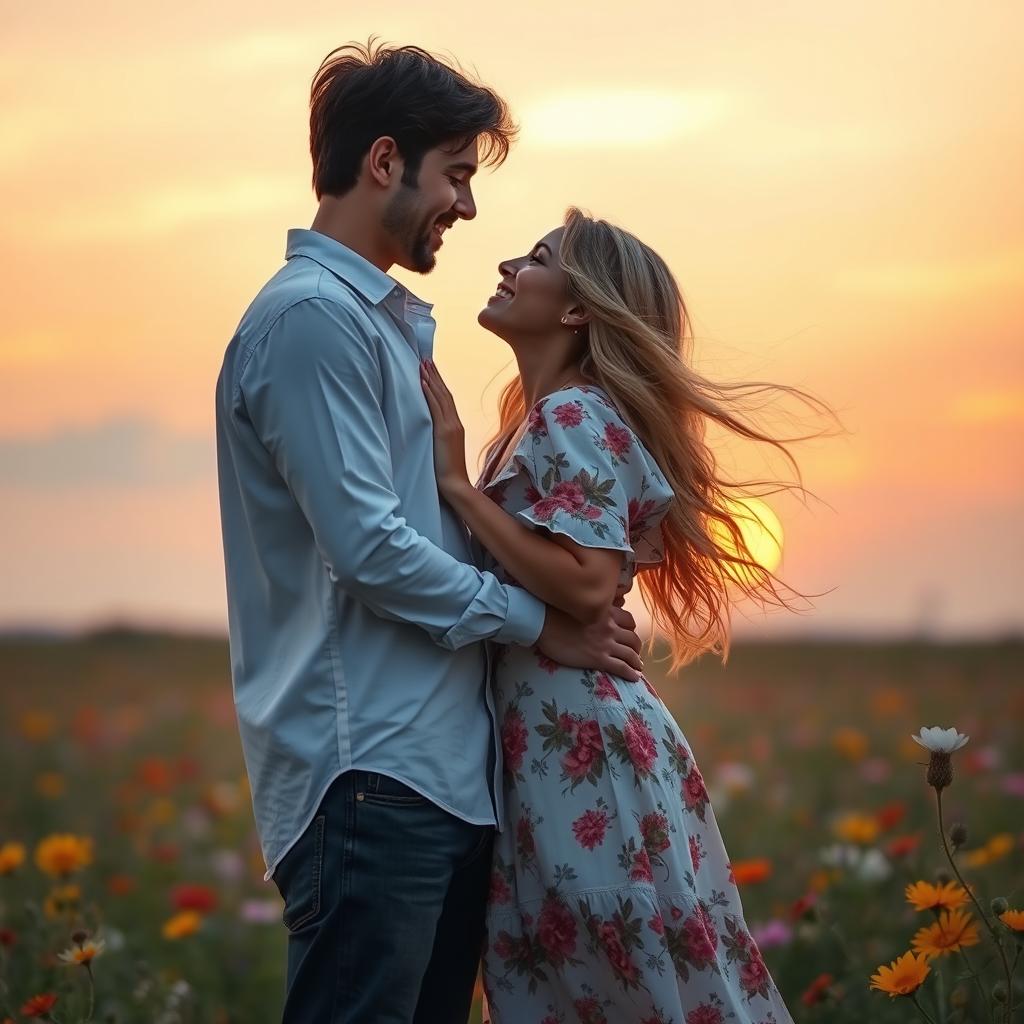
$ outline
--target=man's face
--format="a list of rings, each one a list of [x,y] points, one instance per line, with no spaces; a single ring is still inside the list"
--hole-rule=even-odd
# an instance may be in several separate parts
[[[381,223],[395,241],[395,263],[408,269],[421,273],[429,273],[436,265],[436,253],[443,243],[443,233],[459,219],[471,220],[477,214],[470,182],[478,167],[478,147],[475,139],[465,146],[456,150],[453,146],[433,148],[424,154],[415,185],[408,184],[409,172],[405,174],[385,208]]]

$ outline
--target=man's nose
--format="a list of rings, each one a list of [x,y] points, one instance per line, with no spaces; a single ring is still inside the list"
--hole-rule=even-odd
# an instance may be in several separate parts
[[[467,191],[460,195],[455,205],[455,210],[462,219],[469,220],[474,219],[477,213],[477,209],[471,192]]]
[[[514,278],[516,276],[518,269],[518,262],[515,260],[506,260],[499,263],[498,269],[501,276],[509,276]]]

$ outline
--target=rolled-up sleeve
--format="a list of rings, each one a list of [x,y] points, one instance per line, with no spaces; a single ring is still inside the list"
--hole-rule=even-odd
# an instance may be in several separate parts
[[[425,630],[438,645],[453,650],[488,637],[504,643],[533,645],[542,630],[546,606],[527,591],[502,584],[494,575],[459,561],[408,525],[394,489],[387,427],[381,404],[382,382],[375,335],[355,314],[332,300],[316,297],[297,302],[277,318],[265,337],[255,343],[239,379],[240,396],[248,417],[309,524],[326,568],[337,585],[384,617],[414,624]]]

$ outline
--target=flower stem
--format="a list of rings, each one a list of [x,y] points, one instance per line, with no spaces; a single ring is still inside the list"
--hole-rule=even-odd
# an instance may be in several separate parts
[[[982,1001],[982,1005],[986,1011],[989,1017],[991,1017],[991,1008],[988,997],[980,978],[969,958],[965,949],[961,947],[958,951],[960,955],[964,960],[969,972],[978,988]]]
[[[89,992],[89,1005],[87,1014],[85,1024],[90,1024],[93,1018],[95,999],[95,986],[90,963],[85,964],[88,976],[90,989]]]
[[[1013,998],[1012,979],[1008,961],[999,936],[978,901],[962,876],[950,851],[943,821],[942,808],[942,788],[935,787],[939,830],[944,851],[953,871],[964,890],[975,905],[977,911],[993,938],[1003,965],[1006,978],[1007,992],[1004,1019],[1005,1024],[1011,1024]]]
[[[915,993],[911,993],[910,997],[913,1003],[919,1012],[928,1024],[935,1024],[935,1022],[927,1013],[918,1001]]]

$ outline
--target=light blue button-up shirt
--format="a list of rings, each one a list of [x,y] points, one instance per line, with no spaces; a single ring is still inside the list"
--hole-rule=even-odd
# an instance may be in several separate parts
[[[406,783],[441,807],[474,824],[495,824],[501,821],[500,751],[487,681],[489,638],[502,643],[533,644],[543,627],[544,603],[476,568],[468,530],[439,497],[434,470],[432,420],[420,383],[419,360],[432,355],[435,324],[428,305],[346,246],[314,230],[289,230],[285,264],[264,286],[245,313],[226,351],[216,390],[217,462],[227,589],[232,682],[242,744],[268,881],[283,856],[306,828],[332,779],[351,768],[379,772]]]

